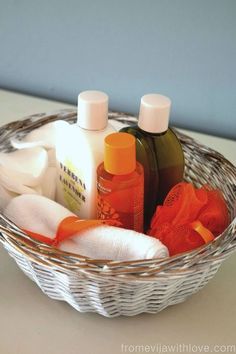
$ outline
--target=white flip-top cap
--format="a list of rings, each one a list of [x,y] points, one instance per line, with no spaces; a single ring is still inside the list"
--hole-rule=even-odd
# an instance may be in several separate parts
[[[84,91],[78,95],[78,107],[77,124],[82,128],[89,130],[102,130],[106,128],[108,121],[108,95],[103,92],[99,91]]]
[[[171,101],[168,97],[158,94],[147,94],[142,97],[141,100],[139,116],[138,125],[141,129],[147,132],[154,133],[160,133],[165,132],[168,128],[170,111],[171,105]]]

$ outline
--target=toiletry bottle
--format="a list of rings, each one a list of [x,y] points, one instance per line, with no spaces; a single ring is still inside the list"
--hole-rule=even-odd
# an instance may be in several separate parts
[[[97,202],[96,167],[103,161],[104,147],[104,138],[115,130],[108,122],[108,97],[105,93],[97,91],[86,91],[79,94],[78,99],[78,114],[77,123],[70,125],[68,131],[61,132],[63,136],[59,139],[60,143],[56,149],[58,174],[57,181],[57,194],[56,201],[66,207],[81,218],[86,219],[92,219],[96,218],[97,211],[96,206]]]
[[[98,219],[109,219],[114,220],[115,225],[128,229],[134,230],[138,232],[143,232],[143,213],[144,191],[144,178],[142,165],[136,161],[136,156],[135,139],[132,135],[125,133],[114,133],[109,135],[105,138],[104,153],[104,162],[99,165],[97,171],[98,204]]]
[[[142,96],[140,110],[139,114],[138,125],[130,127],[126,127],[121,130],[131,134],[136,137],[137,160],[143,165],[144,169],[145,182],[144,195],[144,211],[145,209],[144,219],[145,229],[149,227],[150,221],[154,213],[157,204],[161,204],[172,187],[183,180],[184,164],[184,157],[181,145],[175,133],[168,127],[171,102],[169,98],[158,94],[150,94]]]

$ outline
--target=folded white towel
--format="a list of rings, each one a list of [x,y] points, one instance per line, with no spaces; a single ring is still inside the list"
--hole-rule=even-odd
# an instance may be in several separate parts
[[[45,174],[40,187],[41,187],[41,193],[38,193],[48,198],[53,200],[55,199],[56,191],[56,181],[57,171],[55,167],[51,166],[49,166]]]
[[[39,194],[54,200],[56,192],[56,176],[57,172],[56,165],[56,159],[55,148],[57,143],[64,143],[59,141],[61,139],[62,133],[70,126],[67,122],[60,120],[43,125],[43,126],[37,129],[33,130],[25,136],[22,140],[14,139],[11,140],[11,145],[18,150],[10,153],[0,153],[0,212],[4,209],[7,203],[15,196],[25,194]]]
[[[52,122],[44,125],[39,128],[33,130],[26,135],[22,140],[14,139],[11,140],[12,145],[17,149],[27,148],[31,148],[36,146],[40,146],[46,148],[44,149],[49,149],[54,148],[57,142],[58,136],[58,135],[62,131],[66,129],[67,129],[69,124],[65,121],[59,120]]]
[[[10,201],[14,198],[18,196],[19,195],[8,190],[0,184],[0,212],[3,212],[6,207]]]
[[[51,189],[49,192],[48,184],[50,180],[55,195],[55,183],[52,183],[52,173],[48,171],[48,155],[45,149],[40,147],[35,147],[30,149],[24,149],[8,153],[0,153],[0,211],[2,211],[10,200],[18,195],[25,194],[41,194],[44,192],[46,196],[52,197]],[[53,177],[55,181],[55,173]]]
[[[58,143],[63,145],[63,141],[60,141],[62,135],[70,126],[66,121],[58,120],[44,125],[39,128],[33,130],[29,133],[21,140],[15,139],[11,139],[11,143],[14,148],[19,149],[24,149],[36,147],[41,147],[45,148],[48,152],[49,158],[49,166],[56,166],[56,159],[55,148]]]
[[[45,173],[48,166],[48,158],[46,150],[40,147],[36,147],[29,149],[23,149],[8,153],[0,153],[0,182],[3,180],[8,180],[8,183],[14,186],[14,182],[24,185],[28,187],[33,187],[37,186],[41,183]],[[14,187],[13,186],[11,190],[14,191]]]
[[[127,230],[110,226],[102,225],[93,227],[74,235],[68,239],[60,243],[58,247],[62,250],[67,251],[96,259],[128,260],[158,258],[163,258],[168,256],[168,250],[159,240],[131,230]],[[11,200],[3,213],[19,227],[54,239],[58,226],[62,220],[69,216],[75,216],[70,211],[53,201],[41,196],[27,195],[22,195]]]

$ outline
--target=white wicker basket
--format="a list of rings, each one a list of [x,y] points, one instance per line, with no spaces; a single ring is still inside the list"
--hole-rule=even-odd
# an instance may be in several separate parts
[[[192,139],[177,132],[184,150],[186,167],[185,172],[185,180],[193,182],[197,186],[207,183],[214,187],[221,189],[228,203],[231,219],[231,223],[224,233],[216,238],[213,242],[196,250],[161,260],[152,260],[124,262],[97,260],[63,252],[31,239],[20,230],[10,221],[0,214],[0,241],[26,275],[36,282],[45,294],[54,299],[66,301],[77,310],[81,312],[95,312],[108,317],[123,315],[132,316],[143,312],[156,313],[169,306],[184,301],[187,297],[201,289],[214,275],[224,259],[228,257],[236,248],[236,222],[234,209],[236,189],[236,168],[220,154],[213,150],[196,142]],[[7,151],[11,150],[10,138],[15,137],[20,138],[33,129],[52,121],[62,119],[72,122],[76,119],[76,112],[71,110],[64,110],[52,115],[42,114],[31,116],[21,121],[14,122],[0,128],[0,151]],[[127,124],[135,122],[136,118],[120,113],[110,113],[109,118]]]

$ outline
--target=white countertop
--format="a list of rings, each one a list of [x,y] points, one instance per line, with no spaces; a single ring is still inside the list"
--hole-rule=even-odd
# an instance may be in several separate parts
[[[51,300],[31,281],[19,270],[15,263],[0,244],[0,354],[105,354],[159,352],[165,352],[166,348],[160,344],[176,346],[166,351],[188,353],[191,349],[199,352],[203,349],[201,345],[209,345],[211,352],[224,351],[226,345],[235,345],[236,315],[236,283],[235,279],[236,259],[236,253],[225,261],[216,275],[203,290],[192,296],[184,303],[170,307],[155,315],[144,314],[133,317],[121,317],[113,319],[108,319],[96,314],[81,314],[65,303]],[[33,113],[44,112],[72,106],[57,102],[0,90],[0,125],[22,118]],[[229,140],[202,134],[184,131],[189,135],[197,139],[201,142],[216,149],[236,165],[236,141]],[[215,345],[223,345],[223,347],[214,348]]]

